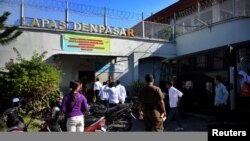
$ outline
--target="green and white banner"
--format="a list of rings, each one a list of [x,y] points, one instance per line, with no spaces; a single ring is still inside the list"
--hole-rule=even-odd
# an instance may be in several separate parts
[[[110,51],[110,39],[105,37],[99,37],[83,35],[64,34],[63,34],[62,37],[63,38],[62,43],[63,46],[62,47],[63,51],[71,51],[84,52],[101,53],[109,53]]]

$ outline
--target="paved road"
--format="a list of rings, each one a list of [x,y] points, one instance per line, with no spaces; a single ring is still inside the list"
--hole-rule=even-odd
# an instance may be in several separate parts
[[[190,115],[185,118],[182,118],[182,120],[183,126],[185,130],[183,131],[191,131],[195,132],[200,131],[207,131],[208,129],[208,127],[207,127],[209,123],[213,122],[214,119],[212,118],[204,117],[200,117],[192,115]],[[138,120],[134,120],[133,123],[132,132],[139,132],[144,131],[144,125],[143,120],[136,119]],[[174,130],[177,128],[177,122],[173,120],[174,121],[170,121],[165,130],[166,132],[168,131],[173,132],[171,131],[178,132]]]

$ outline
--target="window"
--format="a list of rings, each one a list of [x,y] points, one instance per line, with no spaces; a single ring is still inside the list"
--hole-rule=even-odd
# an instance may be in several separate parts
[[[206,69],[207,67],[207,63],[208,65],[207,60],[207,56],[205,55],[199,55],[201,56],[197,56],[195,59],[195,67],[197,70],[202,69]]]
[[[179,72],[183,73],[192,71],[193,70],[192,67],[192,58],[184,58],[180,60],[179,63]]]
[[[213,55],[213,69],[223,69],[225,65],[224,60],[225,60],[225,56],[223,51],[216,51],[218,52],[214,52]]]

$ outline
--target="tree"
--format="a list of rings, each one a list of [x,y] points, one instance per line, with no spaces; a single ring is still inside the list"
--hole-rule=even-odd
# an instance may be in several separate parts
[[[145,83],[144,82],[140,80],[135,80],[137,81],[133,81],[132,85],[131,85],[133,90],[133,94],[134,96],[138,96],[138,95],[141,90],[145,85]]]
[[[2,16],[0,16],[0,44],[3,45],[8,43],[20,35],[21,35],[22,31],[17,30],[18,27],[16,26],[6,26],[5,23],[7,19],[10,14],[9,12],[4,12]]]
[[[4,83],[4,96],[7,97],[19,96],[21,100],[25,101],[26,105],[24,110],[28,113],[28,112],[35,113],[46,107],[49,108],[50,102],[59,96],[58,94],[59,90],[59,86],[61,79],[61,73],[56,66],[47,63],[42,60],[47,52],[44,52],[41,54],[34,52],[31,60],[27,60],[21,57],[20,53],[14,47],[14,50],[17,54],[17,63],[14,63],[13,61],[6,63],[6,67],[9,71],[9,73],[3,75]]]
[[[163,31],[164,36],[165,34],[165,38],[169,39],[167,40],[172,40],[172,36],[174,36],[172,34],[173,30],[171,26],[166,27]]]

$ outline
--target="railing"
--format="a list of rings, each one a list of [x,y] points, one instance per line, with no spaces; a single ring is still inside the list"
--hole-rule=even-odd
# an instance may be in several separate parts
[[[179,18],[176,21],[176,36],[180,35],[197,30],[206,26],[208,26],[214,23],[215,23],[227,20],[232,18],[239,17],[250,17],[250,1],[248,0],[223,0],[219,2],[215,0],[210,0],[211,4],[208,6],[202,9],[198,12],[198,11],[191,14],[187,16]]]
[[[139,30],[135,30],[135,37],[153,39],[161,39],[168,40],[170,35],[166,31],[166,27],[171,27],[166,24],[159,24],[151,22],[142,22],[144,17],[150,16],[144,14],[125,11],[88,5],[70,2],[69,2],[67,6],[66,0],[6,0],[0,0],[0,12],[7,11],[11,12],[13,14],[9,17],[12,18],[8,20],[8,24],[20,25],[20,20],[22,16],[26,17],[51,20],[60,21],[74,22],[94,24],[101,25],[106,25],[112,27],[118,27],[138,29]],[[21,6],[22,1],[23,1],[23,6]]]
[[[172,27],[171,25],[158,23],[145,21],[143,23],[141,22],[137,24],[137,25],[132,28],[133,29],[136,31],[136,36],[138,37],[142,37],[152,39],[159,39],[172,40]],[[144,27],[144,31],[143,32],[142,27]],[[143,24],[145,25],[142,25]]]

